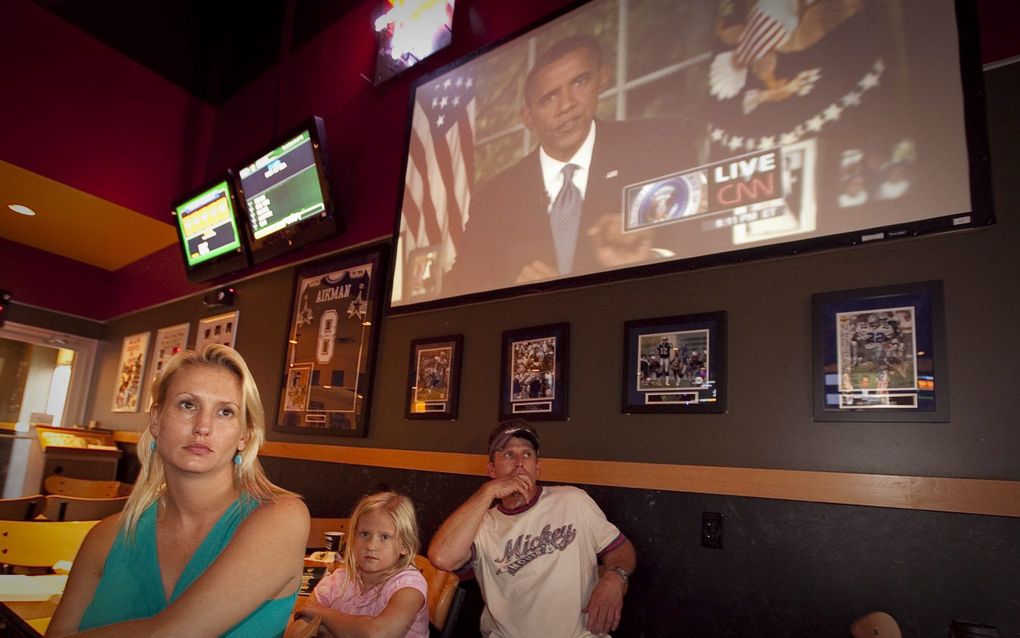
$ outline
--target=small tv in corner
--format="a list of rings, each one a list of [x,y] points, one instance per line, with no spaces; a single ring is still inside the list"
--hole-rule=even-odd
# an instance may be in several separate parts
[[[172,206],[172,216],[174,217],[187,278],[193,282],[205,281],[246,268],[250,265],[248,251],[238,218],[239,212],[233,184],[233,175],[229,172],[183,197]]]
[[[328,181],[328,157],[324,124],[321,118],[313,117],[299,127],[273,142],[237,169],[239,193],[243,210],[244,227],[254,263],[259,263],[317,241],[333,236],[343,229],[335,211]]]

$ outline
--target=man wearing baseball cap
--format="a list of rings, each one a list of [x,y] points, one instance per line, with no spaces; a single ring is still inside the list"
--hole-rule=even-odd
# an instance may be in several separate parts
[[[517,419],[500,423],[490,436],[488,472],[491,480],[485,483],[440,526],[430,545],[428,557],[437,567],[457,572],[462,578],[477,577],[485,603],[481,624],[481,635],[492,638],[533,638],[540,635],[555,638],[587,638],[604,635],[618,627],[628,580],[636,561],[634,547],[584,491],[572,486],[541,486],[537,482],[541,467],[539,434],[530,423]],[[599,563],[605,568],[600,576]]]

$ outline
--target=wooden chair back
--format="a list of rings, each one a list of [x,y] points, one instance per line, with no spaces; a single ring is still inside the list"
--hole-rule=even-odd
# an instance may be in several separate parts
[[[41,494],[27,497],[6,499],[0,499],[0,520],[6,520],[29,521],[42,514],[45,508],[45,497]]]
[[[51,494],[45,497],[46,502],[45,517],[51,521],[96,521],[123,510],[129,497],[125,496],[110,498],[86,498]]]
[[[903,638],[898,624],[892,616],[884,612],[879,611],[869,613],[857,619],[850,627],[850,632],[853,638]]]
[[[67,522],[33,521],[0,521],[0,562],[8,565],[30,567],[50,567],[62,560],[73,561],[88,532],[99,521]]]
[[[309,533],[306,545],[306,549],[321,549],[325,548],[325,540],[324,533],[328,531],[340,531],[345,533],[345,540],[347,536],[350,520],[349,518],[311,518]]]
[[[430,623],[439,633],[442,638],[451,635],[464,595],[464,590],[459,587],[459,578],[451,572],[436,568],[425,556],[417,555],[414,560],[414,564],[422,574],[428,585],[428,597],[427,601]]]
[[[121,482],[113,480],[102,480],[82,479],[52,475],[45,478],[43,484],[45,491],[49,494],[90,498],[112,498],[120,496]]]

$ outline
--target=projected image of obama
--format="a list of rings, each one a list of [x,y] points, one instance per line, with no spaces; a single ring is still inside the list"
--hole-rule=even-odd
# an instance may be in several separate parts
[[[623,188],[638,182],[694,163],[691,136],[682,134],[678,123],[656,120],[604,122],[595,116],[600,94],[610,83],[610,68],[604,63],[597,39],[578,34],[559,41],[539,56],[525,80],[521,120],[538,140],[537,148],[483,186],[471,202],[469,218],[455,264],[447,281],[448,293],[463,289],[489,289],[570,275],[602,271],[655,258],[649,232],[623,233]]]

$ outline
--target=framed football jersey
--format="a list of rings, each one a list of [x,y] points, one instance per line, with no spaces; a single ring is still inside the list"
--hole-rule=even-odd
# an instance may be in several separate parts
[[[370,250],[339,255],[299,269],[296,276],[286,359],[276,429],[280,431],[347,436],[366,436],[380,318],[383,283],[384,247],[375,247]]]

